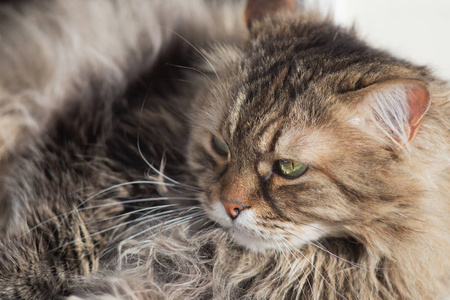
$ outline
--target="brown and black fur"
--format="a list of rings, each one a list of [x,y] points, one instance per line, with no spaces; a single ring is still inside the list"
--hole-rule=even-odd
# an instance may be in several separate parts
[[[210,27],[222,18],[192,24],[193,32],[186,30],[189,18],[177,21],[154,61],[145,60],[145,54],[152,54],[152,38],[123,52],[136,54],[116,63],[125,79],[116,75],[114,66],[94,61],[80,73],[64,98],[46,100],[59,103],[47,113],[46,104],[24,104],[41,117],[34,128],[18,121],[8,147],[2,149],[0,224],[0,297],[8,299],[37,299],[65,297],[89,299],[432,299],[449,295],[450,262],[446,252],[449,246],[450,140],[449,123],[450,117],[449,88],[426,69],[395,58],[385,52],[371,48],[357,38],[354,32],[337,27],[331,21],[315,15],[284,10],[254,15],[248,9],[244,23],[242,5],[233,4],[235,14],[242,24],[212,33]],[[380,126],[356,126],[346,121],[361,110],[366,88],[397,80],[406,80],[426,86],[431,102],[420,129],[407,146],[385,136],[383,120],[376,119]],[[223,196],[248,197],[268,240],[294,226],[319,222],[332,229],[325,235],[296,248],[279,245],[260,251],[235,240],[233,232],[208,213]],[[308,159],[309,169],[295,184],[277,176],[272,162],[281,148],[285,153],[300,152]],[[162,218],[147,221],[144,209],[169,203],[184,208]],[[211,146],[211,133],[222,137],[230,149],[230,158],[219,157]],[[4,78],[0,91],[0,104],[8,103],[2,95],[19,94],[6,86]],[[171,227],[171,221],[200,211],[198,217]],[[4,15],[13,16],[11,9],[22,9],[3,4]],[[178,200],[144,201],[156,197],[174,197]],[[171,178],[166,178],[148,166],[147,162]],[[146,233],[155,222],[162,225]],[[10,26],[4,20],[2,33]],[[57,8],[65,4],[49,1]],[[12,112],[1,110],[8,119]],[[145,199],[141,202],[129,203],[132,199]],[[156,215],[166,208],[162,208],[151,212]]]
[[[137,94],[134,89],[133,96],[94,94],[89,98],[82,94],[80,99],[70,99],[65,108],[55,115],[43,133],[34,139],[28,139],[27,146],[8,163],[9,173],[3,177],[2,188],[4,203],[11,203],[5,211],[11,224],[19,224],[13,227],[3,223],[1,250],[1,261],[0,294],[2,298],[27,299],[39,299],[69,296],[80,277],[97,272],[101,265],[101,253],[118,242],[112,238],[125,230],[125,226],[110,230],[112,226],[137,218],[139,213],[119,216],[156,203],[151,202],[121,205],[121,201],[135,198],[148,198],[159,194],[156,187],[146,183],[120,186],[96,195],[100,191],[129,181],[148,180],[146,175],[147,169],[139,151],[157,167],[163,159],[169,164],[166,169],[168,173],[183,164],[182,148],[186,138],[185,130],[180,127],[173,131],[167,123],[179,120],[178,108],[171,110],[165,119],[159,115],[166,112],[165,104],[159,104],[156,93],[149,94],[143,111],[142,107],[146,92]],[[156,144],[146,144],[143,140],[156,140]],[[136,146],[140,140],[140,151]],[[144,118],[148,121],[139,124]]]

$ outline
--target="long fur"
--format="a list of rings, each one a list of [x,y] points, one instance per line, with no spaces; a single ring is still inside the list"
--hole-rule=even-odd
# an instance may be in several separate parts
[[[212,175],[198,176],[205,166],[203,153],[192,145],[205,143],[203,136],[194,134],[200,127],[216,132],[224,117],[230,114],[232,133],[243,129],[236,124],[243,112],[244,94],[226,88],[244,80],[254,69],[239,70],[251,58],[258,59],[258,53],[247,48],[272,36],[296,34],[286,29],[285,22],[295,23],[296,29],[323,26],[338,37],[355,37],[347,31],[335,28],[328,20],[307,15],[281,16],[260,22],[262,35],[256,38],[242,28],[243,3],[190,1],[76,1],[50,0],[0,4],[0,61],[1,189],[0,212],[0,297],[16,299],[37,299],[63,297],[74,299],[429,299],[449,295],[450,265],[447,250],[450,245],[449,226],[450,162],[449,147],[450,107],[448,86],[425,71],[375,51],[382,59],[344,72],[326,73],[326,82],[338,84],[340,96],[389,76],[402,77],[412,74],[430,82],[431,105],[418,135],[408,151],[385,151],[382,159],[401,163],[395,174],[389,174],[380,183],[402,186],[392,191],[380,191],[376,184],[359,179],[357,188],[388,197],[396,193],[401,202],[378,201],[362,206],[356,197],[346,213],[355,212],[355,221],[342,226],[345,234],[310,242],[301,248],[279,245],[260,254],[236,244],[227,231],[208,219],[204,210],[206,184]],[[340,125],[321,128],[324,142],[343,135],[342,140],[365,136],[367,142],[358,146],[396,147],[384,134]],[[344,159],[348,162],[361,157],[374,158],[366,152],[347,158],[356,145],[349,142],[334,148],[330,165]],[[336,106],[336,116],[347,116],[354,112],[348,106]],[[353,181],[351,165],[342,171],[343,180]],[[353,168],[365,168],[369,179],[373,169],[382,173],[381,167],[364,165]],[[315,89],[333,99],[340,99],[328,90]],[[302,75],[315,77],[299,65]],[[257,84],[270,85],[256,77]],[[297,132],[286,135],[295,140]]]
[[[53,113],[63,107],[65,102],[82,92],[89,98],[92,89],[101,90],[102,95],[117,95],[123,92],[127,84],[152,68],[156,61],[176,41],[181,54],[191,47],[189,43],[198,47],[214,37],[218,42],[239,34],[241,28],[232,7],[213,3],[208,6],[201,1],[133,1],[126,3],[105,0],[92,2],[76,3],[52,0],[42,3],[35,1],[28,3],[2,4],[0,8],[2,45],[0,54],[2,58],[0,68],[7,71],[1,73],[0,102],[0,111],[2,126],[0,150],[3,157],[20,146],[21,136],[27,133],[37,133],[44,127]],[[98,78],[98,86],[91,86],[92,78]]]

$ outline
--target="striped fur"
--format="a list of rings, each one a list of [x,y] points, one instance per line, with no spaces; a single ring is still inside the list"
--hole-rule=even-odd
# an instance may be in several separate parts
[[[238,1],[122,1],[106,0],[73,2],[49,0],[43,4],[31,1],[0,4],[2,41],[0,64],[15,71],[0,74],[0,113],[2,117],[0,218],[0,297],[10,299],[36,299],[66,297],[71,300],[88,299],[434,299],[448,295],[450,283],[448,249],[450,245],[450,131],[450,88],[427,70],[365,45],[355,34],[313,13],[283,12],[252,20],[249,32],[243,25],[244,6]],[[426,89],[432,104],[420,110],[422,125],[412,140],[405,125],[411,117],[407,89],[417,83]],[[308,171],[294,180],[279,175],[278,160],[291,160],[308,164]],[[233,221],[227,214],[222,201],[230,200],[246,204]],[[229,150],[228,156],[216,151],[211,136],[223,139]]]

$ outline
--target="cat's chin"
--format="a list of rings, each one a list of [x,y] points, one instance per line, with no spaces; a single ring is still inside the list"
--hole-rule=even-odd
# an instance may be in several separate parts
[[[250,234],[245,233],[238,229],[234,228],[227,228],[234,242],[239,245],[244,247],[248,250],[259,253],[264,252],[268,250],[274,250],[279,251],[284,250],[274,242],[276,241],[272,241],[265,239],[256,237]]]

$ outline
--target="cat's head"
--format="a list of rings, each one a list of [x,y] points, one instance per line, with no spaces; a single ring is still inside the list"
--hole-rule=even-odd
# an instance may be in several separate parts
[[[208,88],[195,104],[189,150],[189,162],[203,192],[200,199],[209,217],[227,230],[238,244],[257,251],[303,245],[323,237],[353,236],[363,240],[363,231],[389,237],[389,230],[399,230],[415,200],[409,195],[419,195],[422,191],[415,182],[402,155],[414,140],[430,102],[424,70],[395,59],[383,52],[370,48],[356,38],[352,32],[341,29],[325,20],[289,12],[272,14],[261,9],[253,13],[251,0],[246,12],[246,21],[249,28],[249,39],[242,44],[218,46],[209,52],[209,58],[215,68],[209,72]],[[293,8],[289,1],[279,1],[281,10]]]

